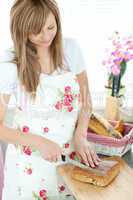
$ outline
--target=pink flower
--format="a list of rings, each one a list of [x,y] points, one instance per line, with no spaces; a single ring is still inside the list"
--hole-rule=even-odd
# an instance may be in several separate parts
[[[70,101],[68,102],[71,102],[73,101],[73,96],[70,94],[66,94],[64,95],[65,97],[66,98]]]
[[[71,104],[67,98],[65,98],[63,104],[66,106],[70,106]]]
[[[66,143],[65,146],[65,148],[69,148],[70,144],[68,143]]]
[[[121,37],[120,33],[116,31],[110,39],[112,43],[110,45],[108,49],[106,49],[106,52],[107,58],[101,63],[106,66],[109,72],[109,78],[113,79],[113,76],[110,76],[112,72],[113,75],[117,75],[121,74],[121,78],[123,76],[126,70],[126,64],[128,61],[133,59],[133,37],[131,36]],[[121,68],[121,63],[123,64]]]
[[[75,156],[76,156],[76,152],[73,152],[69,155],[70,159],[74,160]]]
[[[70,113],[73,109],[73,107],[71,106],[70,107],[69,105],[68,110]]]
[[[40,197],[46,198],[46,193],[48,192],[44,189],[39,192]]]
[[[66,93],[71,92],[71,87],[70,86],[66,86],[65,89],[65,91]]]
[[[61,110],[62,108],[62,103],[61,103],[58,101],[55,106],[56,109]]]
[[[24,133],[28,133],[29,131],[29,127],[28,126],[24,126],[23,125],[22,130]]]
[[[70,106],[73,100],[73,96],[70,94],[65,94],[64,96],[64,100],[63,104],[66,106]]]
[[[49,132],[49,128],[47,127],[46,127],[42,130],[46,133],[48,133]]]
[[[65,189],[65,188],[62,184],[59,188],[59,192],[63,192]]]
[[[32,173],[32,169],[30,168],[29,167],[26,171],[28,175],[31,175]]]
[[[112,68],[112,73],[116,76],[120,74],[120,66],[116,65],[113,65]]]
[[[30,147],[26,146],[24,146],[23,149],[23,151],[25,154],[30,156],[32,153],[32,151]]]

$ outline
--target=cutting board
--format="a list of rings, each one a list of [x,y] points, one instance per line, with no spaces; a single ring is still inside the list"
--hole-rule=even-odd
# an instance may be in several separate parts
[[[124,160],[119,157],[115,157],[111,160],[117,160],[121,163],[121,167],[119,175],[116,178],[109,186],[102,188],[104,187],[100,187],[92,185],[87,183],[83,183],[72,179],[71,176],[71,174],[73,166],[70,164],[62,165],[57,168],[59,175],[62,176],[62,177],[70,190],[73,194],[75,196],[76,200],[133,200],[133,169],[132,169],[128,166]]]

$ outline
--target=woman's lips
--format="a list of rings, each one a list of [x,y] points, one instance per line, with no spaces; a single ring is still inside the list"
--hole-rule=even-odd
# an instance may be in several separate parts
[[[51,40],[47,42],[43,41],[40,43],[47,44],[51,42],[51,41]]]

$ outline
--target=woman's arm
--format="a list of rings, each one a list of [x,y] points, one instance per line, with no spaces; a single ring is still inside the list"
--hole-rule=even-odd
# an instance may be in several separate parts
[[[6,127],[4,124],[5,115],[8,103],[9,103],[10,97],[11,95],[4,94],[0,94],[0,140],[4,141],[4,142],[16,144],[25,145],[30,145],[34,147],[34,148],[38,148],[40,141],[41,143],[41,138],[38,137],[38,136],[30,134],[26,135],[20,133],[22,132],[16,129]]]
[[[80,88],[81,100],[81,109],[79,114],[78,119],[77,125],[75,133],[77,132],[86,136],[87,131],[88,127],[89,117],[92,111],[92,103],[90,94],[89,89],[88,79],[86,71],[83,71],[83,72],[77,75],[78,80]]]
[[[77,126],[75,130],[74,137],[74,144],[76,153],[80,160],[82,160],[85,164],[89,166],[94,167],[99,164],[100,159],[98,157],[94,149],[87,140],[87,132],[89,120],[89,117],[92,111],[92,106],[90,94],[89,90],[87,74],[86,71],[83,71],[83,72],[78,75],[77,75],[80,88],[81,100],[82,106],[78,117]]]
[[[44,159],[50,161],[56,161],[61,158],[62,151],[58,144],[55,143],[43,137],[30,133],[25,135],[18,129],[8,128],[4,123],[5,113],[10,97],[10,95],[2,94],[0,94],[0,140],[1,140],[7,143],[17,144],[25,146],[30,146],[33,148],[37,149],[41,154]]]

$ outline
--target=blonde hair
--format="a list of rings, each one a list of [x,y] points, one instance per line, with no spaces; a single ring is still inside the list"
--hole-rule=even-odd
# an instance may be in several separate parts
[[[36,94],[36,90],[39,82],[39,77],[41,72],[41,68],[38,60],[37,51],[35,46],[28,38],[29,34],[32,33],[38,34],[41,30],[45,23],[48,16],[51,12],[55,16],[57,27],[57,32],[55,37],[50,47],[51,58],[53,59],[54,68],[57,69],[57,67],[62,67],[63,65],[63,59],[62,38],[62,34],[60,16],[59,10],[57,4],[54,0],[16,0],[13,5],[11,9],[10,16],[10,25],[11,35],[14,45],[14,57],[12,61],[17,65],[18,72],[18,76],[20,80],[22,85],[24,86],[25,90],[31,94],[31,97],[35,98]]]

